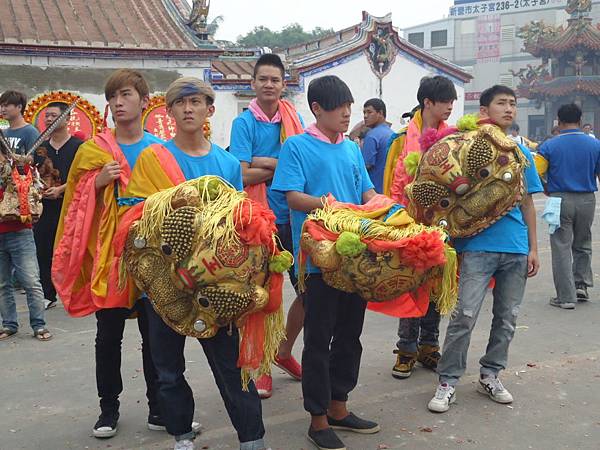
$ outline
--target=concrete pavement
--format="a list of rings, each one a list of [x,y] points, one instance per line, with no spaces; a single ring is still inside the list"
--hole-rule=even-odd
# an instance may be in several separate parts
[[[600,288],[590,289],[592,302],[578,305],[573,312],[548,306],[548,299],[554,292],[546,227],[541,223],[538,228],[542,268],[539,275],[528,283],[515,338],[511,347],[509,367],[502,375],[503,384],[514,394],[515,402],[509,406],[497,404],[475,391],[479,358],[485,350],[491,319],[491,296],[487,298],[472,339],[468,360],[468,370],[457,389],[457,401],[446,414],[431,414],[425,406],[436,390],[436,374],[418,367],[410,379],[398,380],[391,377],[397,320],[368,312],[363,335],[363,354],[360,384],[351,396],[350,406],[355,413],[378,421],[383,429],[380,433],[368,436],[340,433],[344,441],[351,450],[467,448],[474,449],[600,449]],[[127,324],[123,350],[124,393],[121,399],[121,417],[118,436],[108,440],[97,440],[90,435],[98,414],[93,361],[95,326],[94,317],[76,319],[68,318],[60,306],[47,312],[47,322],[55,338],[49,342],[38,342],[31,337],[24,296],[18,295],[21,329],[12,339],[0,342],[0,450],[127,449],[172,449],[172,439],[166,433],[147,430],[145,426],[147,411],[138,330],[133,320]],[[237,441],[199,344],[190,338],[186,351],[187,369],[186,376],[195,394],[197,419],[203,424],[205,432],[196,441],[197,449],[237,449]],[[314,448],[305,438],[309,420],[302,408],[301,385],[274,368],[274,395],[263,403],[267,443],[274,449],[297,450]],[[594,267],[599,268],[600,241],[595,243]],[[543,208],[543,198],[535,200],[539,210]],[[294,351],[300,357],[301,345],[299,341]],[[443,319],[442,341],[447,320]],[[287,285],[287,301],[292,297]],[[598,220],[593,234],[598,235]]]

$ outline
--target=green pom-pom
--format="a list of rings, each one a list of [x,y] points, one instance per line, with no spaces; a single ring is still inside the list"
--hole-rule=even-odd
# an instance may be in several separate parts
[[[213,179],[208,182],[207,189],[209,196],[211,200],[214,200],[219,197],[221,190],[221,183],[219,180]]]
[[[348,257],[355,257],[361,254],[368,246],[360,240],[360,236],[356,234],[351,232],[346,231],[341,233],[336,242],[336,250],[340,255]]]
[[[293,258],[292,254],[288,251],[284,251],[270,258],[269,265],[269,271],[276,273],[282,273],[288,270],[292,266],[293,262]]]
[[[406,173],[412,177],[416,175],[417,170],[420,160],[421,155],[420,152],[410,152],[405,158],[403,162],[405,169]]]
[[[460,118],[457,123],[457,128],[461,131],[472,131],[478,129],[478,121],[479,119],[477,115],[471,114],[467,114]]]

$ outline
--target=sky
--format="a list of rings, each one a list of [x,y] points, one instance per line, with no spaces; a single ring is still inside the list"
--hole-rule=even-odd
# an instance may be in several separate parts
[[[262,25],[274,30],[279,30],[288,24],[296,22],[302,25],[306,31],[318,26],[338,30],[360,23],[362,10],[376,16],[383,16],[391,11],[394,27],[403,28],[439,19],[446,17],[453,0],[294,0],[211,0],[209,21],[221,14],[224,19],[219,28],[216,39],[234,41],[241,35],[245,34],[256,26]]]

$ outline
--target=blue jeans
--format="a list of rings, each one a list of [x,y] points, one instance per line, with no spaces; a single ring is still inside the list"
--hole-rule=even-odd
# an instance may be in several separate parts
[[[441,358],[437,368],[440,382],[455,386],[466,369],[467,353],[472,332],[482,305],[492,275],[496,281],[493,293],[493,318],[486,353],[480,360],[481,375],[495,376],[507,366],[508,348],[514,335],[518,313],[523,297],[527,276],[527,255],[503,253],[465,252],[462,256],[459,285],[459,301],[458,306],[449,323],[447,330]]]
[[[25,291],[29,310],[30,325],[34,331],[45,327],[44,312],[44,297],[41,285],[33,233],[30,228],[14,232],[0,233],[0,314],[2,318],[4,328],[16,331],[19,326],[11,274],[14,267],[16,277]]]
[[[440,314],[436,309],[436,305],[430,302],[427,313],[424,317],[416,318],[399,319],[397,348],[402,352],[413,353],[417,353],[418,348],[417,345],[428,345],[436,347],[440,344],[438,340],[439,334]]]

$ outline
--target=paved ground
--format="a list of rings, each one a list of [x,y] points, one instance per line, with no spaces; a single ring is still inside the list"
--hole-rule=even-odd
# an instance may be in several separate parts
[[[341,435],[350,450],[464,448],[471,449],[600,449],[600,296],[598,289],[591,289],[593,302],[578,305],[576,311],[563,311],[548,306],[547,301],[553,291],[547,233],[540,225],[542,271],[528,285],[515,339],[511,348],[510,366],[501,377],[516,399],[510,406],[496,404],[474,391],[478,370],[477,361],[485,349],[491,316],[489,300],[483,309],[471,343],[468,372],[457,389],[458,401],[447,414],[433,415],[425,407],[435,390],[436,376],[419,367],[410,379],[399,381],[391,377],[396,320],[371,313],[367,316],[363,338],[364,353],[359,386],[351,396],[352,411],[381,422],[382,432],[373,436]],[[145,430],[146,410],[138,331],[133,322],[128,324],[124,344],[123,373],[125,389],[122,399],[120,429],[116,437],[106,441],[95,440],[89,432],[98,415],[93,362],[94,318],[70,319],[59,306],[47,313],[47,321],[56,338],[48,343],[37,342],[30,335],[24,298],[19,296],[19,308],[22,326],[19,334],[9,341],[0,342],[0,450],[125,449],[172,449],[172,441],[167,434]],[[204,425],[205,433],[196,440],[198,449],[237,449],[237,442],[199,345],[189,339],[187,351],[187,377],[195,393],[197,419]],[[275,390],[273,398],[263,403],[268,443],[273,449],[290,450],[313,449],[304,436],[309,422],[302,408],[301,385],[276,370],[274,374]],[[600,264],[600,241],[595,243],[595,268]],[[296,345],[296,355],[300,354],[301,346]],[[535,202],[541,209],[542,199]]]

